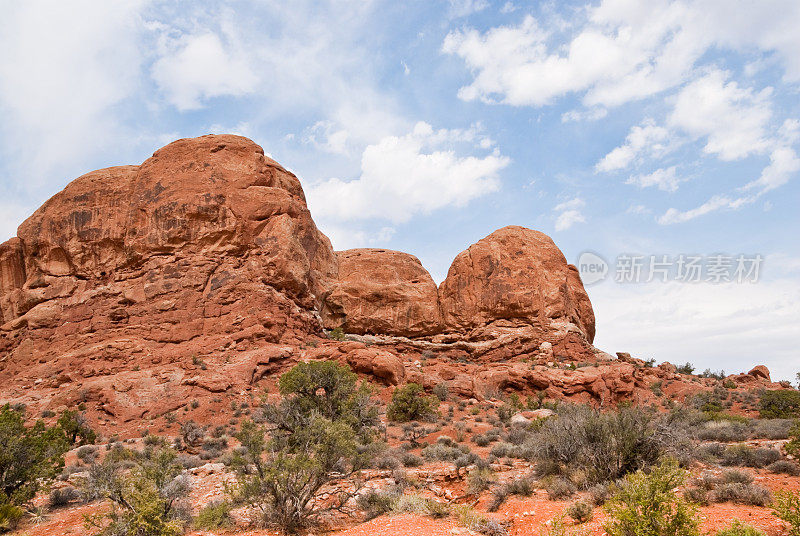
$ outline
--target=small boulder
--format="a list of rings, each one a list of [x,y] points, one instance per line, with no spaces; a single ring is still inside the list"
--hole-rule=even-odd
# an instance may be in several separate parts
[[[399,357],[387,351],[371,348],[358,349],[347,354],[346,361],[355,372],[372,375],[382,382],[388,385],[399,385],[405,378],[405,370],[402,362]]]

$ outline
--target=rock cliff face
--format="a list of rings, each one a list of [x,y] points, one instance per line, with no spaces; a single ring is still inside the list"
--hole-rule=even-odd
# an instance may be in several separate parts
[[[480,397],[497,389],[539,390],[602,402],[628,397],[636,387],[635,374],[592,346],[595,324],[591,304],[575,269],[547,235],[521,227],[503,227],[458,254],[440,287],[413,255],[382,249],[358,249],[334,253],[328,240],[314,225],[298,179],[264,154],[259,145],[239,136],[205,136],[171,142],[139,166],[121,166],[91,172],[73,181],[19,226],[18,236],[0,245],[0,392],[6,400],[21,400],[51,409],[82,400],[108,418],[130,420],[175,410],[192,397],[246,392],[302,359],[336,359],[388,386],[415,380],[429,387],[444,380],[464,396]],[[342,327],[352,340],[341,342],[325,339],[323,329]],[[596,365],[575,373],[556,368],[559,361]],[[747,381],[769,381],[752,372]],[[435,367],[423,372],[421,361]]]
[[[322,310],[322,316],[326,329],[342,327],[346,333],[366,334],[381,334],[414,337],[439,333],[442,329],[441,315],[437,288],[431,276],[416,257],[405,253],[381,249],[355,249],[336,253],[339,265],[338,278],[332,285],[326,297]]]

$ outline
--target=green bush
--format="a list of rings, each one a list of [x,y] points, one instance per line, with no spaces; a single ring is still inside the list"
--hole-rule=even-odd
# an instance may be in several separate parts
[[[604,506],[609,518],[603,526],[609,536],[645,535],[650,536],[699,536],[699,519],[694,505],[676,494],[673,490],[685,483],[688,474],[673,460],[668,460],[654,467],[650,473],[639,471],[626,477],[617,492]]]
[[[194,521],[195,527],[205,530],[212,530],[232,526],[232,521],[230,515],[231,506],[228,502],[223,501],[219,502],[213,502],[205,506],[199,511],[197,516]]]
[[[423,388],[418,384],[410,383],[406,385],[398,388],[393,392],[391,401],[387,409],[387,418],[392,421],[403,422],[428,419],[435,415],[438,403],[433,397],[426,395]]]
[[[56,477],[64,466],[64,454],[68,449],[64,431],[59,427],[48,427],[40,420],[30,427],[26,427],[21,413],[7,404],[0,408],[0,527],[10,527],[19,519],[21,512],[17,507],[31,500],[43,485]]]
[[[789,441],[785,445],[785,449],[787,453],[797,457],[800,456],[800,420],[797,420],[790,429],[788,433]]]
[[[714,502],[731,502],[736,504],[740,504],[758,506],[765,506],[771,503],[772,498],[770,492],[766,489],[760,486],[750,483],[733,482],[721,484],[714,489],[713,496]]]
[[[761,418],[791,418],[800,417],[800,391],[786,389],[784,390],[767,390],[762,393],[759,403],[759,410]]]
[[[97,529],[102,536],[140,535],[147,536],[182,536],[188,514],[183,500],[189,495],[190,482],[183,468],[177,461],[177,453],[172,449],[161,444],[147,446],[143,451],[134,451],[116,447],[106,455],[102,463],[91,465],[84,493],[87,498],[109,499],[113,507],[110,512],[89,517],[87,523]]]
[[[0,504],[0,531],[6,531],[13,530],[24,514],[24,510],[17,506],[8,503],[4,504]]]
[[[772,506],[773,512],[776,516],[789,524],[791,536],[800,536],[800,493],[788,491],[778,492]]]
[[[67,439],[71,445],[77,444],[82,445],[93,444],[96,439],[96,434],[91,428],[85,415],[85,413],[73,410],[65,410],[57,421],[57,425],[63,429]]]
[[[738,519],[733,521],[730,527],[717,531],[715,536],[767,536],[764,532],[741,522]]]
[[[283,398],[278,405],[265,404],[262,409],[269,426],[261,426],[249,420],[243,422],[236,436],[243,448],[234,452],[231,462],[239,480],[233,496],[237,502],[254,506],[265,514],[265,520],[289,532],[298,531],[314,515],[320,489],[337,474],[346,476],[367,465],[370,450],[363,447],[374,439],[378,422],[377,409],[370,398],[371,392],[365,384],[357,385],[357,376],[347,368],[334,362],[317,361],[298,364],[279,379],[279,390]]]

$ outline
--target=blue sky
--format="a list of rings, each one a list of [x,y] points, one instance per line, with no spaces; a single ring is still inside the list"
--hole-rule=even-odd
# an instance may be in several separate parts
[[[779,378],[790,379],[800,368],[796,343],[800,329],[800,246],[797,236],[800,183],[800,4],[793,0],[763,0],[539,2],[474,0],[385,2],[163,2],[142,0],[125,2],[4,2],[0,47],[0,240],[13,236],[17,225],[45,200],[85,171],[112,165],[141,162],[157,148],[177,138],[222,131],[247,135],[302,179],[315,220],[338,249],[369,246],[413,252],[440,282],[457,252],[504,224],[526,225],[551,235],[571,262],[591,249],[609,262],[612,274],[588,289],[597,317],[597,345],[603,349],[732,372],[765,362]],[[674,281],[624,284],[613,281],[615,258],[626,253],[650,256],[761,254],[764,259],[757,282],[711,284]]]

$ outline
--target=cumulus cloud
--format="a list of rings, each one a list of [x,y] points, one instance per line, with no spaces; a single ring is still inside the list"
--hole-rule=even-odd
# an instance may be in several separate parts
[[[772,115],[769,100],[773,88],[766,88],[758,93],[748,88],[742,88],[734,81],[729,81],[729,73],[714,68],[707,74],[691,82],[679,92],[674,108],[669,118],[670,125],[679,128],[694,137],[708,139],[704,149],[706,153],[717,155],[721,160],[735,160],[766,151],[771,144],[766,131]]]
[[[585,105],[614,106],[647,97],[682,84],[705,53],[713,47],[740,50],[756,47],[762,50],[776,52],[786,68],[787,77],[800,80],[800,63],[796,51],[800,46],[800,34],[795,30],[800,21],[800,6],[791,0],[776,0],[738,5],[736,10],[723,1],[703,1],[675,2],[660,0],[644,4],[634,0],[606,0],[587,9],[583,20],[569,25],[566,32],[573,32],[565,45],[551,38],[550,24],[527,14],[518,24],[494,27],[484,32],[469,28],[450,32],[444,40],[442,51],[462,58],[475,75],[473,81],[458,92],[462,99],[514,105],[545,106],[557,98],[572,93],[580,94]]]
[[[257,78],[244,54],[230,44],[224,44],[218,35],[212,32],[206,32],[196,35],[184,35],[171,44],[172,50],[164,55],[153,65],[152,75],[159,87],[166,95],[167,100],[180,110],[190,110],[200,108],[205,99],[222,96],[240,96],[253,92],[258,82]]]
[[[648,119],[641,125],[633,126],[625,139],[625,143],[614,149],[601,159],[595,166],[596,171],[609,172],[626,168],[633,163],[636,158],[640,157],[643,153],[651,157],[660,157],[671,149],[672,145],[670,141],[672,136],[667,128],[655,124],[653,120]]]
[[[643,174],[632,176],[625,183],[630,184],[645,188],[654,186],[663,191],[673,192],[677,191],[679,183],[684,180],[677,176],[675,165],[668,168],[660,168],[648,174]]]
[[[742,190],[759,189],[761,194],[781,186],[788,182],[793,174],[800,170],[800,159],[797,154],[793,149],[786,147],[778,147],[770,155],[770,164],[763,169],[758,179],[746,184]]]
[[[580,198],[576,197],[567,201],[560,203],[553,208],[553,211],[558,213],[555,220],[555,230],[560,231],[567,230],[577,223],[582,223],[586,221],[582,211],[585,206],[585,202]]]
[[[475,141],[476,129],[456,130],[434,129],[428,123],[418,122],[410,133],[402,136],[388,136],[367,147],[362,153],[360,177],[349,181],[333,178],[320,182],[309,189],[309,203],[315,216],[322,220],[349,221],[364,219],[384,219],[398,223],[408,221],[414,214],[425,214],[447,206],[463,206],[470,201],[498,189],[500,184],[498,174],[510,161],[496,150],[485,156],[459,156],[453,146],[459,143]]]

